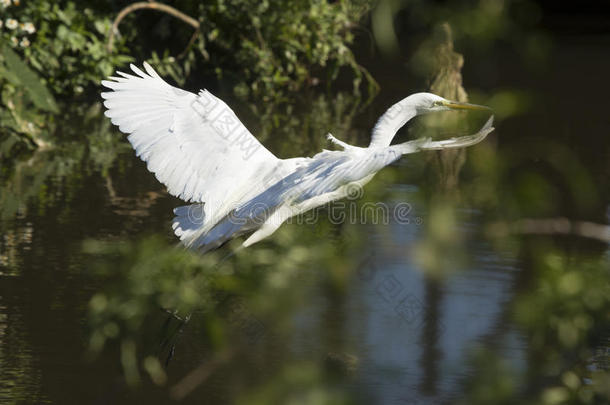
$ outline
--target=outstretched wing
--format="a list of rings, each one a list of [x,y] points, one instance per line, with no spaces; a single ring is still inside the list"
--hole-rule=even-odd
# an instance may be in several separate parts
[[[223,205],[256,186],[254,179],[267,173],[275,167],[280,161],[259,142],[240,121],[232,110],[221,100],[204,89],[197,95],[168,85],[147,63],[143,63],[146,73],[131,64],[131,68],[135,75],[116,72],[121,76],[102,81],[103,85],[112,90],[102,93],[107,116],[126,134],[136,153],[146,163],[148,168],[167,188],[169,193],[186,201],[205,202],[206,216],[218,211]]]

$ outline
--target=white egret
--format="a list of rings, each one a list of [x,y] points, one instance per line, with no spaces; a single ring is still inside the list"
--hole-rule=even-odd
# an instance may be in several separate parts
[[[117,72],[118,76],[101,82],[112,91],[102,93],[107,116],[126,134],[137,155],[146,162],[148,168],[171,194],[193,204],[176,208],[173,229],[184,245],[206,251],[217,247],[236,236],[252,233],[242,244],[247,247],[270,235],[289,218],[334,200],[346,197],[351,187],[364,185],[381,169],[405,155],[420,151],[463,147],[479,143],[492,129],[493,115],[477,134],[440,141],[422,139],[391,145],[392,140],[399,129],[412,118],[423,113],[456,109],[490,110],[486,107],[450,101],[430,93],[416,93],[393,105],[377,122],[368,148],[349,145],[328,134],[328,138],[344,149],[339,151],[324,150],[312,157],[280,159],[267,150],[246,128],[226,104],[206,90],[194,94],[169,85],[145,62],[145,72],[131,64],[134,75]]]

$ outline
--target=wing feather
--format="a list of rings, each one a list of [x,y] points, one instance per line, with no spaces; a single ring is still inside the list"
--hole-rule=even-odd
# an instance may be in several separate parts
[[[257,192],[256,188],[262,187],[259,179],[270,172],[281,162],[254,137],[239,120],[233,111],[222,101],[205,89],[197,95],[174,87],[165,82],[150,65],[144,62],[144,71],[131,64],[132,74],[120,72],[106,80],[102,81],[102,85],[111,90],[102,93],[106,110],[105,115],[126,134],[138,157],[147,163],[147,167],[167,188],[169,193],[186,201],[205,202],[205,218],[222,214],[231,202],[238,202],[238,197]]]

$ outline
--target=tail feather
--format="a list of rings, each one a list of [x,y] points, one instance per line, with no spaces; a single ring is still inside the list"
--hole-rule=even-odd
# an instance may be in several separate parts
[[[172,227],[176,236],[186,245],[190,245],[192,240],[196,238],[201,233],[199,232],[205,223],[205,215],[204,204],[193,204],[186,206],[181,206],[174,209],[175,216],[173,220]]]
[[[227,241],[248,231],[249,229],[244,221],[233,220],[229,215],[219,222],[213,225],[207,220],[204,208],[204,204],[193,204],[191,205],[178,207],[173,210],[175,215],[172,226],[175,235],[179,237],[181,241],[186,247],[196,249],[203,253],[219,247]]]

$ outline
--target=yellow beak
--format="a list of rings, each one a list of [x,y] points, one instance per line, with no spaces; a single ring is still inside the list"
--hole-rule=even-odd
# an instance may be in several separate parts
[[[457,102],[453,101],[445,101],[447,102],[443,102],[443,105],[451,109],[455,109],[457,110],[461,109],[468,110],[489,111],[493,111],[490,107],[479,105],[474,104]]]

